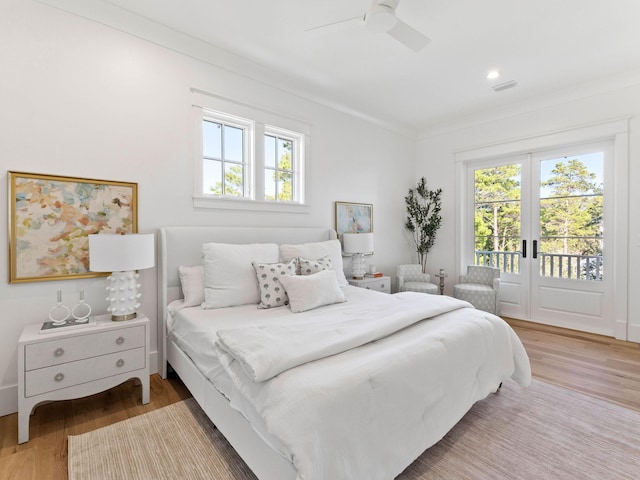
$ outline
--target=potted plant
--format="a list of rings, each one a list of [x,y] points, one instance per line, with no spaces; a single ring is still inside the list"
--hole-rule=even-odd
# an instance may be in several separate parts
[[[415,189],[409,189],[409,192],[405,199],[407,210],[407,216],[405,227],[411,234],[414,242],[423,273],[426,273],[426,262],[428,253],[435,243],[436,232],[440,228],[442,219],[440,214],[441,208],[441,199],[442,189],[432,190],[428,189],[425,178],[423,176]]]

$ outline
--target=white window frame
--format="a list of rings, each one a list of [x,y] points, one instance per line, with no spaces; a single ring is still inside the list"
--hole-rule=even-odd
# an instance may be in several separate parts
[[[210,93],[192,89],[193,130],[194,134],[194,174],[193,203],[196,208],[282,212],[293,213],[308,213],[309,207],[305,202],[305,162],[308,157],[308,149],[310,133],[310,127],[307,123],[259,108],[242,104]],[[245,159],[245,197],[224,196],[203,193],[203,150],[202,121],[207,120],[247,126],[244,151]],[[293,141],[292,164],[294,179],[293,201],[265,200],[264,164],[264,134],[273,135]]]
[[[292,141],[292,163],[291,167],[292,179],[292,191],[293,203],[300,203],[294,200],[301,198],[303,190],[301,187],[302,183],[302,173],[304,145],[304,135],[299,133],[268,125],[265,125],[265,129],[263,137],[270,136],[285,140]],[[263,175],[266,170],[271,168],[263,164],[261,171]],[[274,171],[280,171],[277,166],[277,159]],[[279,202],[283,202],[276,199],[267,201]]]
[[[203,121],[207,121],[237,128],[243,130],[243,156],[242,160],[243,172],[243,189],[244,195],[240,197],[224,195],[208,194],[203,191],[204,184],[203,180],[203,166],[202,162],[206,160],[203,152],[200,159],[201,167],[199,171],[200,177],[200,192],[204,197],[229,198],[253,198],[253,172],[251,166],[251,148],[254,142],[253,137],[255,129],[254,121],[226,114],[222,112],[215,112],[208,110],[203,110],[202,118],[200,122],[201,136],[202,132]],[[224,177],[225,173],[223,168],[222,176],[222,181],[224,185]],[[222,158],[223,163],[234,163]],[[203,145],[203,139],[200,135],[200,145]]]

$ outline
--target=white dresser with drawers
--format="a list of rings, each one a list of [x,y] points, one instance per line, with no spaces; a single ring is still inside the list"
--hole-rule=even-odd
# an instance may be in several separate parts
[[[369,289],[379,291],[385,293],[391,293],[391,281],[390,277],[386,276],[382,276],[380,277],[366,277],[360,280],[352,279],[348,279],[348,283],[353,286],[361,288]]]
[[[49,333],[41,333],[42,323],[25,326],[19,341],[18,354],[18,443],[29,441],[29,418],[34,408],[41,402],[73,399],[99,393],[133,378],[138,378],[142,386],[142,404],[149,403],[149,319],[139,312],[137,318],[129,321],[113,322],[110,315],[97,316],[93,322],[85,326],[61,327]]]

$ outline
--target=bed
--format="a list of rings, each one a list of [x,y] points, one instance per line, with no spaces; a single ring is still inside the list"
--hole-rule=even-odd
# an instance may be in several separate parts
[[[236,305],[230,298],[245,295],[247,289],[208,291],[206,302],[222,302],[209,309],[186,304],[184,268],[202,265],[204,244],[217,249],[204,251],[205,263],[211,260],[211,250],[224,262],[246,247],[277,244],[280,257],[288,250],[318,257],[318,245],[335,247],[335,231],[323,228],[164,227],[159,234],[159,311],[162,317],[162,375],[166,378],[168,365],[176,372],[208,416],[260,480],[379,479],[392,479],[424,451],[445,435],[475,402],[496,391],[502,382],[512,379],[527,387],[531,377],[528,359],[520,341],[508,325],[499,318],[450,297],[407,292],[391,295],[344,285],[341,258],[334,255],[309,276],[280,277],[289,295],[288,305],[261,309],[254,303]],[[328,292],[321,306],[309,302],[309,290]],[[250,255],[273,259],[272,245]],[[273,263],[263,261],[252,268],[259,275],[259,267]],[[206,266],[206,284],[212,281],[211,270]],[[263,290],[258,289],[259,303],[266,302]],[[287,268],[289,259],[280,258],[281,268]],[[311,258],[316,268],[321,258]]]

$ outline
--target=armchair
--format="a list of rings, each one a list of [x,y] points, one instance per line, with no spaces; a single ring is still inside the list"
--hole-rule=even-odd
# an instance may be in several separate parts
[[[430,283],[430,275],[426,273],[422,273],[421,265],[417,264],[412,264],[408,265],[401,265],[397,266],[396,271],[398,292],[409,291],[432,294],[438,294],[439,289],[437,285]]]
[[[459,299],[466,300],[477,308],[498,315],[499,313],[499,298],[500,276],[500,269],[486,266],[467,266],[467,275],[461,275],[458,284],[454,286],[454,297]]]

